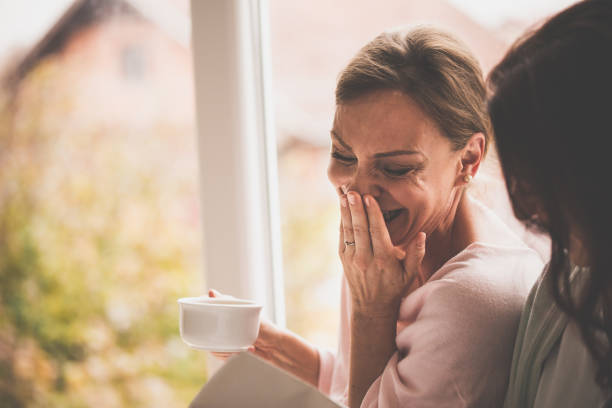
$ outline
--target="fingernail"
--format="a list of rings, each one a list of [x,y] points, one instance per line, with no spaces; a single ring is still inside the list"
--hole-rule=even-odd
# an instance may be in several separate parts
[[[341,188],[341,190],[345,195],[348,191],[348,187],[347,189],[346,185],[342,185]]]
[[[365,204],[368,208],[370,205],[370,197],[368,196],[367,195],[364,199]]]
[[[343,207],[347,207],[347,200],[346,196],[342,196],[341,199],[341,204]]]
[[[418,248],[419,247],[424,247],[425,245],[426,239],[426,235],[423,231],[420,235],[419,239],[417,243]]]
[[[354,205],[356,201],[354,194],[348,194],[347,197],[348,195],[348,200],[351,205]]]

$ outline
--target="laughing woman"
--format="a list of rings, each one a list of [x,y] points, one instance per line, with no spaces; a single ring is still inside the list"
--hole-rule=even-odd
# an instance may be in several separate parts
[[[336,113],[331,134],[332,150],[328,176],[340,195],[341,226],[339,251],[345,278],[339,351],[336,356],[321,351],[318,386],[353,407],[436,406],[500,406],[505,391],[512,347],[520,310],[540,261],[537,255],[516,238],[492,212],[470,197],[466,190],[485,156],[489,134],[484,85],[478,63],[456,39],[433,29],[421,28],[406,32],[384,33],[365,46],[341,73],[336,90]]]
[[[452,407],[465,406],[492,407],[501,405],[506,389],[514,339],[523,303],[541,265],[538,255],[524,245],[491,211],[469,196],[467,188],[477,173],[486,152],[490,133],[484,83],[478,63],[462,44],[450,36],[432,28],[419,28],[408,31],[384,33],[365,46],[340,74],[336,92],[336,112],[331,133],[331,153],[328,176],[339,195],[341,219],[339,254],[344,269],[339,347],[337,353],[319,350],[291,333],[264,323],[254,347],[254,352],[316,386],[336,400],[354,407]]]

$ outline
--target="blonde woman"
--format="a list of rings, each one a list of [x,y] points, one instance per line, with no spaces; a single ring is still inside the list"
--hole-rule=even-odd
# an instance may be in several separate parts
[[[316,386],[336,400],[352,407],[448,407],[469,406],[492,407],[501,405],[507,384],[513,344],[523,302],[541,264],[539,256],[523,244],[493,213],[468,195],[467,188],[478,172],[486,152],[490,134],[483,79],[478,63],[462,44],[449,35],[432,28],[384,33],[365,46],[340,74],[336,90],[336,112],[331,133],[331,153],[328,175],[339,196],[341,219],[339,254],[344,269],[339,346],[337,353],[320,350],[291,333],[264,323],[253,351]]]

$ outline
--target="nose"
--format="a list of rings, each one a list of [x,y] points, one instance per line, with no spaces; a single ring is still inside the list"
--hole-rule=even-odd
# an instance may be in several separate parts
[[[371,175],[361,169],[356,169],[341,187],[345,194],[349,191],[354,191],[360,193],[361,195],[368,194],[376,198],[381,195],[382,188],[374,176]]]

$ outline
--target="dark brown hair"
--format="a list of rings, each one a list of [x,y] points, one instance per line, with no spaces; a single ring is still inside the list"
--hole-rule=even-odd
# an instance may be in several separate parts
[[[489,105],[500,160],[516,217],[549,233],[552,243],[548,270],[554,282],[552,289],[556,302],[579,327],[584,341],[597,364],[596,381],[605,391],[612,387],[612,195],[610,191],[610,152],[608,144],[612,138],[610,119],[612,111],[612,0],[589,0],[577,4],[557,14],[538,29],[518,41],[490,74],[489,81],[492,93]],[[571,234],[578,235],[588,255],[590,269],[584,270],[586,281],[582,289],[570,285],[571,266],[569,256],[572,246]]]
[[[374,91],[387,89],[400,90],[412,98],[437,125],[443,134],[449,139],[456,150],[463,148],[474,133],[483,132],[488,143],[490,132],[490,123],[486,105],[486,88],[478,62],[465,46],[452,36],[435,28],[422,26],[414,29],[382,33],[361,49],[340,74],[336,89],[336,103],[339,105],[358,98]]]

